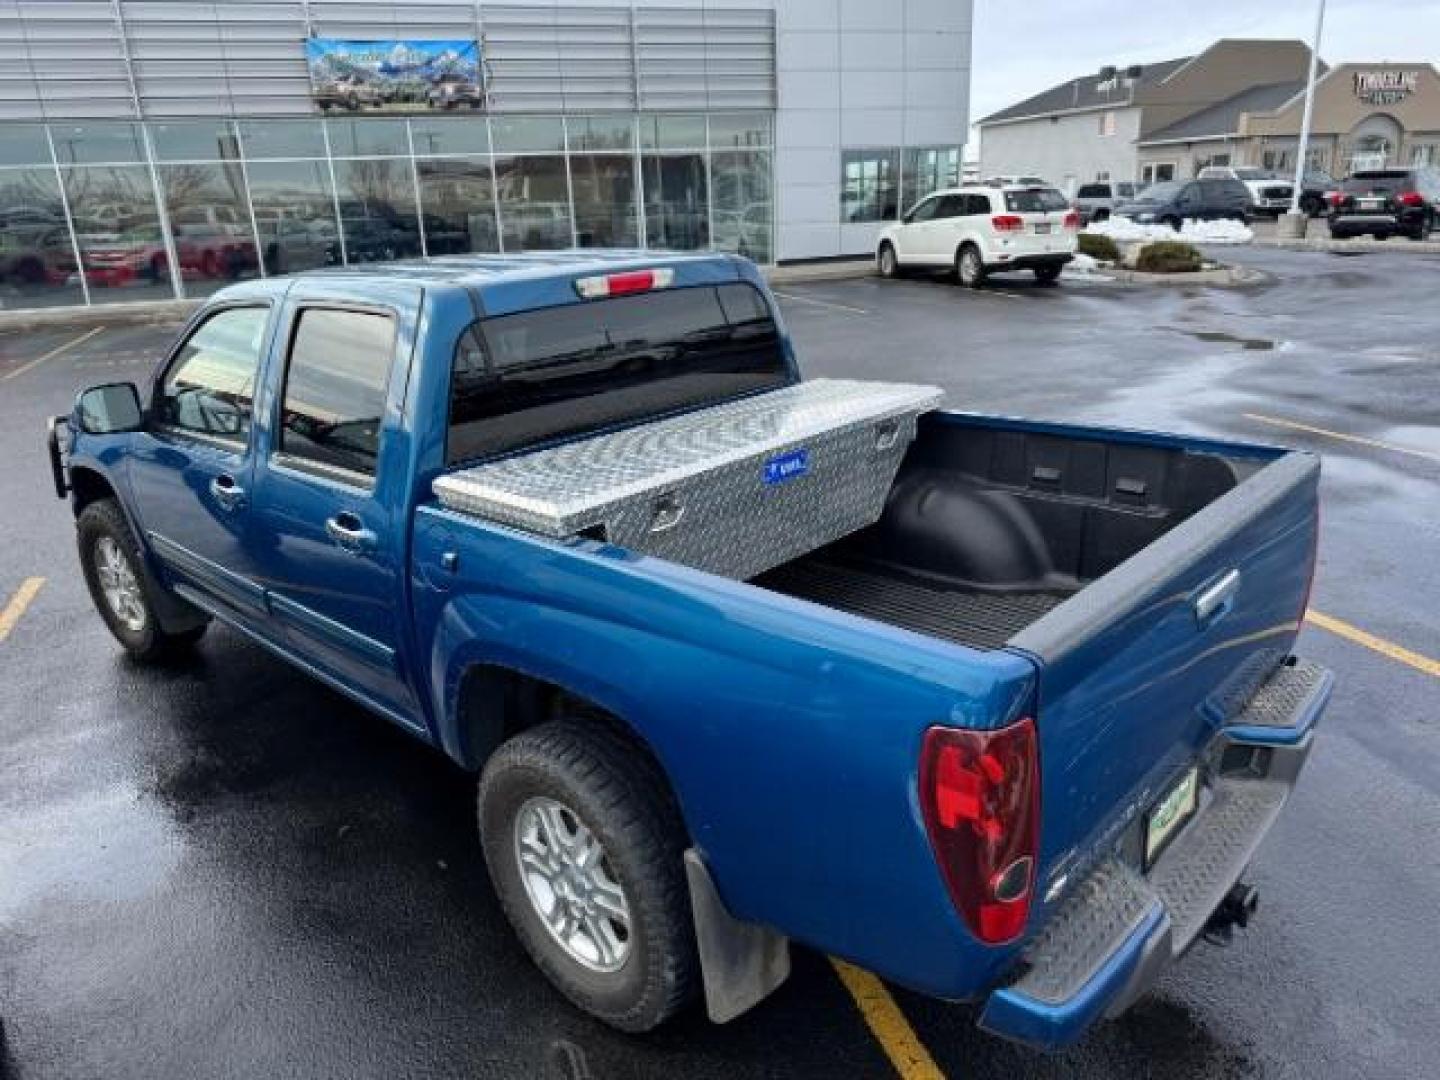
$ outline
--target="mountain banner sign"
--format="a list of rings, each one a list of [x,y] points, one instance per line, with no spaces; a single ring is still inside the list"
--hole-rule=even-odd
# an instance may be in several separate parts
[[[472,39],[400,39],[356,40],[313,37],[306,40],[305,49],[314,102],[324,112],[419,112],[485,109],[488,99],[488,81],[480,42]]]

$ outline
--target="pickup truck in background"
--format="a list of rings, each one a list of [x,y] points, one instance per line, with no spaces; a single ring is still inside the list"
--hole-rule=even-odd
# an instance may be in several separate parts
[[[1236,166],[1209,166],[1201,169],[1197,175],[1198,180],[1236,180],[1244,185],[1249,195],[1251,213],[1257,216],[1264,214],[1277,216],[1288,210],[1292,202],[1294,188],[1293,183],[1269,170],[1256,167]]]
[[[467,256],[246,282],[219,291],[189,322],[149,383],[95,386],[49,432],[55,486],[75,512],[80,563],[98,612],[122,647],[143,661],[191,648],[218,619],[478,774],[479,839],[503,909],[538,967],[577,1006],[627,1032],[652,1029],[702,992],[712,1019],[724,1021],[756,1004],[787,976],[790,940],[838,955],[925,994],[979,1003],[985,1029],[1040,1047],[1061,1047],[1136,1000],[1196,939],[1246,924],[1256,905],[1243,873],[1295,784],[1332,685],[1328,671],[1291,655],[1316,564],[1318,459],[1272,447],[937,410],[928,388],[801,379],[789,338],[757,268],[733,255],[565,252],[523,256]]]

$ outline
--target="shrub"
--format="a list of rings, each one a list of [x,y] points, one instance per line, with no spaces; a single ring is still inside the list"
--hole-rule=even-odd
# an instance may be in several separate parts
[[[1078,252],[1100,261],[1118,263],[1122,257],[1117,244],[1111,237],[1101,234],[1081,232],[1078,238]]]
[[[1196,248],[1188,243],[1177,241],[1159,241],[1147,244],[1139,251],[1135,265],[1136,269],[1143,272],[1158,273],[1174,273],[1198,271],[1202,264],[1202,256]]]

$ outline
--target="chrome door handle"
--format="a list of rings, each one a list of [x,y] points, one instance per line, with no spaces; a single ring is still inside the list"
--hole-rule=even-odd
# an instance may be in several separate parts
[[[1203,628],[1229,612],[1233,608],[1241,581],[1241,575],[1238,569],[1231,569],[1197,595],[1192,603],[1197,624]]]
[[[236,510],[244,504],[245,496],[245,490],[235,482],[234,478],[226,474],[222,474],[212,479],[209,485],[209,491],[217,503],[224,509],[230,511]]]
[[[325,527],[327,535],[338,546],[353,553],[361,553],[374,549],[377,537],[374,531],[366,528],[357,516],[348,512],[343,512],[326,520]]]

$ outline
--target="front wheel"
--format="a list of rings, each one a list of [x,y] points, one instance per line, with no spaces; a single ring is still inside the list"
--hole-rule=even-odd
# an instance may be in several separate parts
[[[983,286],[985,279],[985,269],[979,250],[972,244],[966,244],[956,254],[956,278],[960,284],[968,288],[977,289]]]
[[[92,600],[113,636],[135,658],[146,662],[161,659],[194,645],[206,632],[208,621],[178,632],[166,632],[157,615],[155,597],[161,587],[150,575],[119,504],[110,498],[91,503],[81,513],[77,522],[77,537],[82,568]]]
[[[656,1027],[688,1002],[697,988],[698,965],[683,859],[687,843],[677,807],[657,769],[640,749],[604,727],[601,721],[564,719],[529,729],[502,745],[486,764],[479,786],[479,828],[490,876],[508,918],[534,962],[565,996],[580,1008],[622,1031],[643,1032]]]

